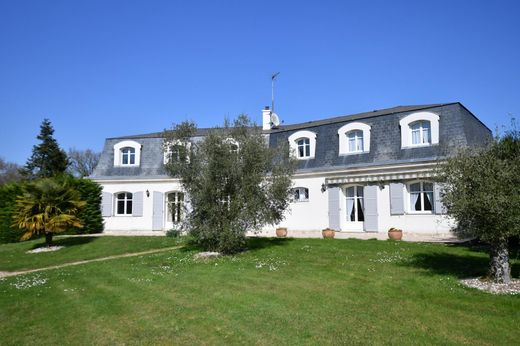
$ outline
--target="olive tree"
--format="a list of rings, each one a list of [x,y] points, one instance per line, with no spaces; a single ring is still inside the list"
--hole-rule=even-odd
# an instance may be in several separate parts
[[[202,136],[197,136],[197,129],[194,123],[184,122],[165,132],[164,147],[169,159],[166,168],[170,175],[179,178],[188,197],[191,211],[186,215],[184,225],[199,245],[206,249],[229,253],[237,252],[245,247],[246,231],[255,231],[265,224],[275,224],[281,221],[289,202],[291,178],[296,165],[289,155],[288,146],[271,148],[261,130],[250,121],[246,115],[240,115],[231,126],[227,120],[223,127],[211,129]]]
[[[520,139],[519,132],[515,129],[501,137],[497,137],[484,148],[474,149],[465,149],[447,160],[439,166],[438,175],[440,181],[444,183],[443,202],[447,209],[447,213],[457,221],[456,233],[461,236],[475,236],[490,244],[490,260],[489,277],[498,283],[509,283],[511,279],[511,271],[509,261],[508,238],[520,234]]]

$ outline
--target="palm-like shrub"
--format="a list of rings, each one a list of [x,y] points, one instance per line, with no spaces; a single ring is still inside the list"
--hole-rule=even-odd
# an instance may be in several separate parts
[[[81,201],[79,193],[73,189],[65,182],[58,182],[52,179],[43,179],[30,183],[26,184],[23,189],[23,193],[17,198],[15,210],[13,217],[15,226],[25,231],[20,240],[25,240],[36,234],[45,234],[47,246],[52,245],[52,238],[54,234],[66,231],[69,227],[84,227],[76,214],[85,206],[85,202]]]

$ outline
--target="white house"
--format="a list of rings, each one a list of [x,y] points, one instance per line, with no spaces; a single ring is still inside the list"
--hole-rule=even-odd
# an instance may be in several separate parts
[[[491,131],[460,103],[440,104],[397,107],[291,125],[273,127],[270,110],[266,107],[262,113],[263,130],[271,146],[287,141],[298,161],[298,169],[293,179],[294,196],[282,224],[267,227],[266,232],[282,225],[290,230],[311,231],[329,227],[341,232],[385,232],[393,226],[410,233],[448,233],[452,226],[449,219],[443,215],[444,210],[440,198],[440,188],[431,181],[433,169],[438,160],[465,146],[473,147],[481,145],[491,137]],[[106,231],[164,231],[175,227],[175,223],[182,219],[185,200],[180,182],[166,175],[164,164],[171,153],[164,153],[162,132],[107,139],[98,165],[91,178],[103,186],[103,213]],[[200,129],[194,140],[199,140],[207,133],[207,129]]]

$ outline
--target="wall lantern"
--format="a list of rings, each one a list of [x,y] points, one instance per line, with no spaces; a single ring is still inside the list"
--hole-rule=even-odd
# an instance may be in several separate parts
[[[148,189],[146,191],[146,196],[149,197],[150,195],[150,193]]]

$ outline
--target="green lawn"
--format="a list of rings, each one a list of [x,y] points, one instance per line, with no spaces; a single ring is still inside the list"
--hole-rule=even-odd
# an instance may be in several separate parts
[[[459,246],[378,241],[303,239],[253,239],[249,250],[236,256],[201,262],[193,261],[193,250],[180,249],[155,254],[93,263],[0,280],[0,343],[4,345],[37,344],[251,344],[267,345],[286,344],[439,344],[516,345],[520,339],[520,296],[497,296],[462,287],[458,283],[458,277],[482,275],[486,272],[487,258],[485,253]],[[131,242],[142,243],[140,249],[174,245],[172,239],[158,238],[171,244],[154,244],[147,238],[111,238],[113,252]],[[105,253],[108,247],[101,238],[90,242],[71,246],[81,248],[90,247],[90,252]],[[7,251],[22,260],[27,244],[0,245],[0,251]],[[517,257],[513,262],[514,276],[519,277],[520,262]],[[63,261],[61,250],[53,255]],[[106,248],[102,252],[95,249],[98,245]],[[3,261],[0,270],[7,269]]]
[[[45,247],[45,241],[41,239],[26,242],[0,245],[0,271],[17,271],[27,269],[33,269],[77,261],[99,258],[114,255],[144,251],[152,249],[176,246],[178,242],[175,238],[161,237],[121,237],[106,236],[102,237],[56,237],[53,242],[55,246],[63,246],[65,247],[56,252],[39,253],[35,254],[26,252],[39,247]]]

